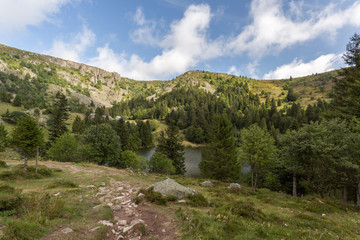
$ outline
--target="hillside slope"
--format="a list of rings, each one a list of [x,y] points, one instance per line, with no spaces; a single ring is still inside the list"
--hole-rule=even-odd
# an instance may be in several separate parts
[[[265,101],[267,95],[276,100],[285,98],[289,87],[294,88],[295,93],[299,95],[299,101],[302,106],[315,103],[318,98],[322,99],[326,99],[333,83],[333,79],[338,75],[337,71],[300,78],[272,81],[256,80],[245,77],[241,77],[220,73],[216,73],[201,71],[189,71],[170,81],[137,81],[123,77],[117,73],[113,72],[108,72],[102,69],[82,64],[53,57],[29,52],[1,45],[0,46],[0,71],[8,75],[13,74],[21,79],[39,79],[46,84],[46,92],[51,95],[59,90],[67,94],[69,98],[78,99],[80,103],[88,105],[93,101],[95,105],[110,107],[113,102],[120,102],[141,95],[149,99],[156,99],[164,94],[172,91],[178,87],[191,85],[208,92],[214,94],[219,86],[234,81],[247,82],[251,91]],[[0,86],[15,84],[8,81],[0,83]]]

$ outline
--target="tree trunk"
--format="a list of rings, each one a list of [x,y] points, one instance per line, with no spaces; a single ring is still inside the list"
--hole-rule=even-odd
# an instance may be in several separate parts
[[[255,192],[254,183],[254,171],[255,170],[251,169],[251,182],[253,191]]]
[[[293,182],[292,195],[293,197],[297,197],[297,182],[296,175],[294,172],[293,177]]]
[[[36,160],[36,165],[35,172],[37,175],[38,169],[38,164],[39,150],[39,146],[37,147]]]
[[[357,206],[360,206],[360,181],[358,181],[357,194]]]
[[[256,172],[255,177],[255,182],[254,186],[253,191],[256,192],[257,184],[258,175]]]
[[[28,158],[29,157],[25,156],[24,163],[24,171],[27,171],[28,163]]]
[[[348,202],[348,191],[347,186],[344,186],[343,193],[343,201],[346,205]]]

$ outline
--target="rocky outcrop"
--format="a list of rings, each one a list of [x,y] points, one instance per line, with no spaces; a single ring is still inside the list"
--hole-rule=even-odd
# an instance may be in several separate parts
[[[210,181],[205,181],[201,183],[201,186],[208,187],[212,187],[215,185]]]
[[[161,193],[164,196],[174,196],[178,198],[179,199],[185,198],[187,196],[191,194],[193,195],[197,194],[196,191],[190,188],[184,186],[176,182],[175,180],[168,178],[168,179],[156,183],[151,186],[152,188],[153,186],[153,191]]]

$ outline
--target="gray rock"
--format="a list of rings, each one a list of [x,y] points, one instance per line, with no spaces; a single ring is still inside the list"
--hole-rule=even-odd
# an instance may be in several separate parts
[[[178,198],[179,199],[181,199],[191,194],[193,195],[197,194],[195,190],[192,189],[181,185],[172,179],[168,179],[156,183],[151,186],[152,188],[153,186],[153,191],[161,193],[164,196],[174,196]]]
[[[100,229],[100,226],[96,226],[98,227],[95,227],[88,231],[92,232],[96,231]]]
[[[67,227],[63,229],[60,231],[64,234],[67,234],[73,232],[73,230],[71,228]]]
[[[201,186],[208,187],[212,187],[215,185],[210,181],[205,181],[201,183]]]
[[[113,227],[113,223],[110,222],[106,220],[100,220],[98,223],[106,226]]]
[[[231,183],[228,188],[233,189],[241,189],[241,185],[237,183]]]

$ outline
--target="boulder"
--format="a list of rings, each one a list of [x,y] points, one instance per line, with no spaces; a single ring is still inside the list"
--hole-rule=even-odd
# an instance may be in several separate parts
[[[168,179],[156,183],[151,186],[152,188],[153,186],[153,191],[161,193],[164,196],[174,196],[178,198],[179,199],[185,198],[187,196],[191,194],[193,195],[197,194],[196,191],[190,188],[181,185],[172,179]]]
[[[241,189],[241,185],[237,183],[231,183],[228,188],[231,189]]]
[[[208,187],[214,187],[214,184],[210,181],[205,181],[201,183],[201,186]]]

